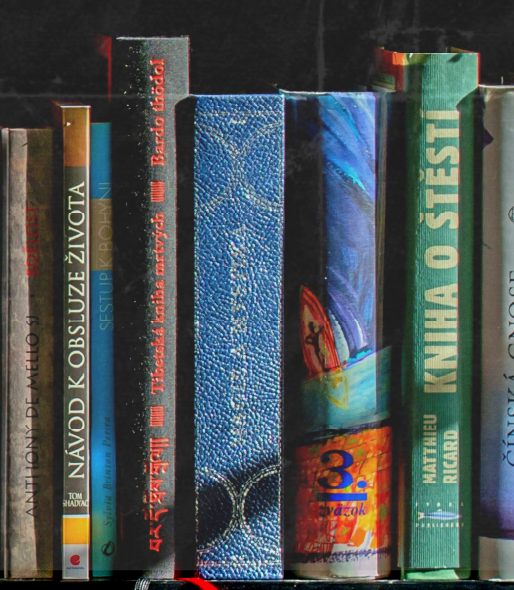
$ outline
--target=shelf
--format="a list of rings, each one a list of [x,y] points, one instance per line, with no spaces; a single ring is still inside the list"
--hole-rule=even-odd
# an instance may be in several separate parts
[[[192,93],[268,92],[277,87],[293,90],[343,89],[366,79],[373,44],[380,44],[397,50],[442,50],[447,43],[483,52],[484,69],[506,70],[514,68],[514,6],[494,0],[482,3],[478,0],[450,3],[445,0],[364,0],[347,0],[340,2],[325,0],[178,0],[157,0],[147,4],[125,0],[90,0],[76,3],[65,1],[40,2],[31,9],[22,8],[18,0],[2,0],[0,14],[3,29],[0,41],[0,112],[12,126],[41,126],[41,114],[47,111],[47,97],[60,95],[98,102],[98,89],[103,87],[101,59],[91,53],[91,42],[97,32],[106,35],[190,35],[192,50]],[[387,585],[434,590],[451,587],[456,590],[494,590],[500,586],[514,590],[514,583],[467,581],[415,582],[395,579],[350,581],[340,580],[315,581],[287,579],[282,581],[224,581],[211,583],[218,590],[294,590],[326,590],[338,588],[357,590],[364,584],[369,588],[382,588]],[[125,590],[195,589],[193,583],[182,581],[141,581],[114,578],[93,580],[85,583]],[[57,580],[33,580],[49,590],[61,582]],[[15,585],[27,580],[2,580]],[[0,116],[0,125],[7,124]]]

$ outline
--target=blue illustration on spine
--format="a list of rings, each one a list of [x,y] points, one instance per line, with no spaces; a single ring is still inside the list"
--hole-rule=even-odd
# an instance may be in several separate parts
[[[114,412],[113,310],[112,247],[106,249],[102,258],[91,255],[91,403],[92,407],[91,426],[91,503],[92,525],[92,564],[93,576],[112,576],[117,541],[116,528],[116,469]],[[95,235],[100,232],[102,244],[107,247],[112,241],[111,186],[111,125],[107,123],[91,124],[91,207],[99,213],[97,218],[102,229],[95,225],[95,214],[92,215],[91,230],[92,235],[91,244],[95,243]],[[93,200],[102,200],[99,210]]]
[[[333,93],[311,95],[313,121],[299,121],[306,132],[317,138],[322,155],[325,228],[324,281],[327,300],[325,307],[308,288],[304,287],[301,295],[303,350],[309,374],[302,384],[302,402],[304,406],[306,432],[319,433],[357,426],[378,421],[388,417],[389,389],[389,349],[380,350],[381,302],[377,300],[380,278],[377,268],[377,255],[381,246],[379,241],[382,229],[377,226],[377,196],[379,192],[377,173],[377,103],[380,99],[370,93]],[[301,95],[290,94],[287,101],[302,100]],[[314,333],[316,325],[325,332]]]
[[[281,499],[282,277],[284,142],[284,101],[281,96],[198,96],[195,117],[195,406],[195,470],[197,517],[197,568],[201,577],[213,579],[282,579]]]

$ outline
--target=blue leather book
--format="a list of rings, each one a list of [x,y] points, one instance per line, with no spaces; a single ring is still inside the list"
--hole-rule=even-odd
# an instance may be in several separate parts
[[[195,371],[195,475],[197,518],[197,542],[196,565],[199,576],[210,579],[278,579],[283,577],[281,484],[282,462],[282,303],[284,144],[284,99],[277,95],[239,95],[235,96],[200,96],[195,99]]]
[[[93,123],[91,127],[91,286],[91,446],[91,513],[92,517],[91,544],[92,569],[93,577],[103,577],[112,575],[117,543],[116,520],[116,465],[115,442],[113,338],[114,320],[113,316],[112,237],[111,162],[111,123]]]

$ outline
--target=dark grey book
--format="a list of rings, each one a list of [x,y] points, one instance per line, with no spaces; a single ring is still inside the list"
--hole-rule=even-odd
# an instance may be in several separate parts
[[[3,187],[1,224],[2,244],[2,432],[1,465],[2,549],[4,576],[8,578],[47,578],[53,575],[53,469],[54,346],[54,279],[53,274],[54,256],[52,188],[52,129],[5,129],[1,131]]]
[[[174,577],[175,436],[176,350],[176,211],[175,104],[189,92],[189,38],[175,38],[118,38],[114,44],[113,67],[113,110],[114,196],[113,200],[114,240],[116,421],[118,456],[118,500],[120,508],[120,536],[116,569],[136,571],[151,578],[170,578]]]

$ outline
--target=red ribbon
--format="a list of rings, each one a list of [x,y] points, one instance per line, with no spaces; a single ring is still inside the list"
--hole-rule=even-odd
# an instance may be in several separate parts
[[[197,586],[202,590],[217,590],[215,586],[211,583],[198,577],[194,577],[192,578],[177,578],[178,582],[179,581],[189,582]]]

